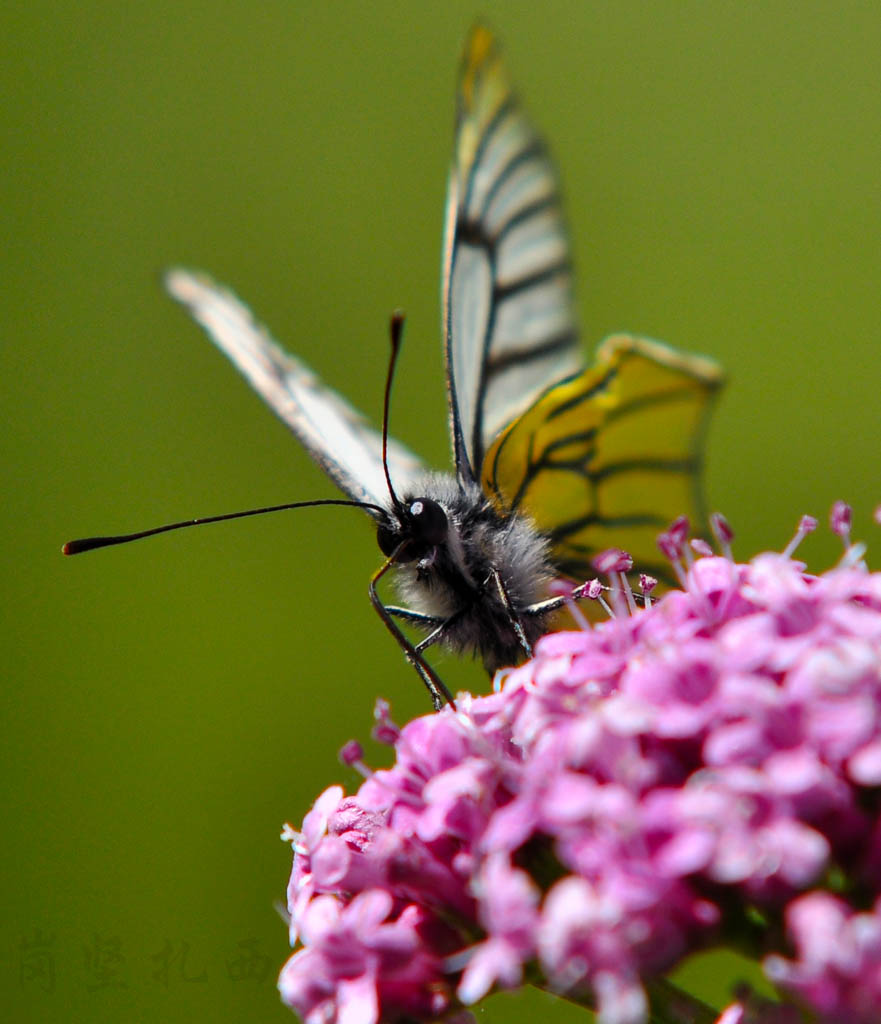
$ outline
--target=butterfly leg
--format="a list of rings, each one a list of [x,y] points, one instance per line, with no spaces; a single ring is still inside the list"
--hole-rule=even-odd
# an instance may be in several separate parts
[[[434,618],[434,621],[438,623],[437,627],[426,637],[414,646],[418,652],[420,652],[440,641],[449,630],[464,617],[466,610],[462,609],[444,620],[439,619],[427,616],[423,617],[426,619]]]
[[[491,577],[517,636],[519,642],[527,657],[531,659],[533,651],[517,612],[515,610],[500,574],[494,566],[490,571]]]
[[[576,587],[567,595],[548,599],[526,607],[523,611],[524,615],[530,617],[541,616],[560,609],[570,601],[577,601],[586,597],[591,580]]]
[[[465,609],[457,612],[445,619],[438,616],[434,616],[401,607],[386,605],[385,609],[390,615],[426,629],[434,627],[430,634],[414,645],[417,652],[421,652],[440,641],[450,628],[464,617]]]
[[[393,564],[393,555],[380,568],[371,579],[368,588],[371,602],[386,627],[395,639],[408,661],[414,668],[429,692],[435,710],[440,711],[446,702],[455,709],[455,702],[447,687],[417,649],[407,638],[400,629],[388,609],[383,603],[376,589],[377,583]]]
[[[389,605],[385,605],[386,611],[394,617],[423,627],[436,629],[445,624],[446,620],[437,616],[433,616],[397,606]],[[417,647],[424,646],[420,643]]]

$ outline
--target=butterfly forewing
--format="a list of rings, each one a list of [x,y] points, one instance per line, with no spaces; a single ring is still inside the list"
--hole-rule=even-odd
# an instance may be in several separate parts
[[[572,301],[571,260],[556,174],[546,152],[515,97],[492,36],[484,26],[475,27],[466,46],[459,86],[457,132],[449,187],[444,250],[443,323],[455,460],[461,478],[477,479],[486,450],[501,429],[522,413],[543,390],[581,367]]]
[[[254,318],[250,310],[230,292],[218,286],[203,274],[175,268],[166,275],[165,284],[171,295],[183,304],[267,403],[300,440],[312,457],[351,499],[387,506],[389,495],[382,464],[382,438],[348,402],[321,382],[303,362],[283,350]],[[388,453],[389,470],[395,487],[405,491],[426,472],[423,463],[401,444],[390,439]]]
[[[706,420],[722,375],[710,360],[679,355],[660,343],[618,335],[601,345],[596,366],[554,385],[498,437],[486,455],[481,484],[501,510],[525,512],[551,540],[553,562],[559,571],[579,581],[591,576],[591,557],[611,545],[628,550],[640,570],[665,578],[670,570],[658,555],[656,536],[682,513],[700,525],[703,519],[700,489],[701,445]]]

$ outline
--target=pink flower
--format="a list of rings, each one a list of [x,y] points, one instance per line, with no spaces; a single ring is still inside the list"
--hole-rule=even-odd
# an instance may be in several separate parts
[[[881,898],[867,912],[857,913],[842,900],[825,892],[814,892],[794,900],[787,909],[785,917],[789,936],[796,950],[796,960],[790,961],[778,955],[769,955],[764,964],[766,974],[783,990],[792,993],[821,1016],[824,1021],[833,1021],[837,1024],[857,1024],[878,1020],[881,1003]]]
[[[457,992],[458,996],[466,1005],[475,1003],[496,985],[507,988],[517,987],[522,981],[524,960],[529,958],[534,949],[534,932],[539,922],[538,909],[540,891],[526,872],[512,867],[505,853],[496,853],[486,857],[480,877],[475,879],[475,887],[481,898],[480,922],[489,937],[472,949]]]
[[[457,705],[398,728],[380,703],[375,735],[394,746],[396,761],[390,769],[369,773],[356,746],[346,747],[346,760],[368,776],[351,798],[334,786],[321,796],[293,840],[295,856],[288,896],[292,941],[303,944],[281,972],[282,997],[310,1024],[436,1019],[459,1011],[495,988],[519,987],[524,977],[597,1007],[601,1024],[640,1024],[649,1012],[644,982],[663,974],[694,950],[748,936],[773,982],[825,1021],[864,1024],[881,1021],[881,902],[870,912],[826,891],[831,879],[873,903],[881,897],[881,579],[850,553],[837,568],[813,577],[787,555],[763,554],[746,565],[713,554],[695,558],[684,523],[676,523],[662,539],[685,585],[663,596],[628,611],[621,592],[629,561],[618,551],[599,559],[612,582],[616,616],[593,628],[546,636],[530,662],[499,675],[498,691],[486,697],[458,696]],[[747,1001],[726,1008],[719,1021],[794,1021],[793,1013]],[[791,961],[778,943],[785,929],[797,954]],[[722,519],[715,528],[725,546],[734,535]],[[848,516],[839,508],[833,520],[843,537]],[[816,524],[806,517],[798,529],[801,537]]]

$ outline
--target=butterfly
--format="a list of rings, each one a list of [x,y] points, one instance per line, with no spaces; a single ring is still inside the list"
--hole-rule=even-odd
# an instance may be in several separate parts
[[[489,672],[522,661],[564,600],[547,594],[553,578],[588,579],[594,554],[613,545],[626,548],[644,571],[663,576],[655,536],[681,513],[700,519],[701,438],[722,375],[713,361],[679,354],[655,341],[624,335],[610,337],[599,347],[595,366],[586,369],[578,343],[572,292],[572,263],[555,168],[515,94],[492,32],[478,23],[467,38],[459,77],[454,151],[449,180],[443,246],[442,331],[454,473],[433,473],[406,447],[372,427],[345,399],[322,383],[302,361],[284,351],[234,295],[200,273],[175,268],[166,275],[166,285],[343,492],[373,518],[385,562],[370,582],[371,601],[427,687],[436,708],[453,699],[424,655],[435,644],[480,657]],[[379,598],[375,584],[387,573],[394,575],[403,606],[388,605]],[[406,623],[424,635],[417,644],[409,640],[399,624]]]

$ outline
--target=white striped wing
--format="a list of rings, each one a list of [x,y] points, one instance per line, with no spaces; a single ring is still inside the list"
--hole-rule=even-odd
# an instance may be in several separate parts
[[[444,250],[443,323],[454,453],[460,477],[478,479],[485,451],[499,432],[551,385],[581,368],[572,298],[572,267],[556,175],[545,149],[515,97],[491,33],[478,24],[468,39],[459,83],[457,136],[448,192]]]
[[[347,495],[358,501],[367,501],[386,507],[390,502],[382,464],[381,434],[338,394],[325,386],[304,363],[284,351],[237,298],[204,275],[174,268],[164,278],[169,293],[185,306],[219,348],[224,351],[257,392],[293,432],[314,459]],[[402,445],[390,439],[388,449],[389,470],[396,489],[404,493],[426,471],[420,460]]]

